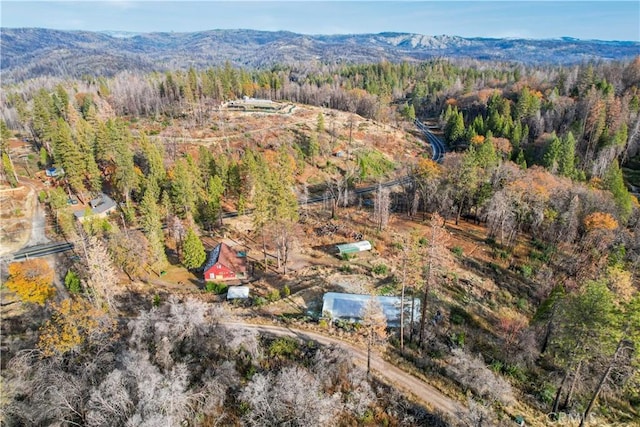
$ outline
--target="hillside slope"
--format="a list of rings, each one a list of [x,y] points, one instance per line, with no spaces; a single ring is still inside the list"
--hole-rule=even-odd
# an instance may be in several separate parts
[[[259,67],[310,61],[319,61],[329,63],[354,62],[377,62],[383,59],[391,61],[420,60],[436,57],[470,58],[484,60],[515,61],[526,63],[578,63],[588,60],[610,60],[630,58],[640,53],[640,42],[583,40],[568,38],[542,40],[512,39],[463,38],[455,36],[431,36],[402,33],[389,33],[346,35],[305,35],[282,31],[274,32],[247,30],[215,30],[186,33],[156,33],[124,34],[27,28],[16,29],[2,28],[0,35],[2,77],[6,83],[43,75],[78,77],[84,75],[111,75],[125,69],[143,71],[216,65],[229,61],[236,65]]]

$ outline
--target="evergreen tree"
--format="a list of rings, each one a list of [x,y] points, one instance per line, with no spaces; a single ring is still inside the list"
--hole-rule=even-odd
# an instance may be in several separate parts
[[[562,145],[560,140],[554,132],[548,142],[545,153],[543,157],[543,165],[554,174],[558,169],[559,160],[562,155]]]
[[[463,118],[462,112],[453,112],[450,116],[445,127],[445,137],[448,143],[454,145],[460,142],[464,139],[465,133],[464,119]]]
[[[607,188],[613,195],[621,220],[626,221],[630,216],[633,209],[633,200],[625,185],[623,176],[617,160],[614,160],[608,169],[604,179],[605,184]]]
[[[477,135],[485,135],[486,132],[484,120],[482,116],[483,115],[479,115],[474,118],[474,119],[470,127],[475,133]]]
[[[189,269],[194,269],[202,266],[206,259],[206,253],[203,245],[200,239],[192,228],[188,228],[183,245],[183,260],[182,262],[185,267]]]
[[[56,117],[64,119],[68,119],[69,107],[69,97],[67,92],[62,85],[63,84],[58,84],[55,89],[55,91],[51,98],[53,102],[53,106],[55,111]]]
[[[476,164],[481,168],[488,171],[492,167],[497,165],[499,159],[494,145],[491,131],[489,130],[486,137],[482,143],[477,145],[471,144],[469,149],[473,154]]]
[[[0,120],[0,150],[5,150],[8,146],[8,140],[12,137],[11,132],[8,128],[5,121],[4,120]]]
[[[9,150],[9,146],[8,142],[11,137],[11,133],[8,128],[4,120],[0,120],[0,152],[2,163],[2,171],[7,181],[12,187],[16,187],[18,183],[17,176],[10,157]]]
[[[614,295],[603,282],[588,281],[579,292],[564,299],[560,305],[560,320],[557,327],[557,331],[551,340],[551,349],[557,363],[565,368],[565,375],[558,388],[552,412],[556,412],[564,389],[569,385],[569,389],[566,393],[565,405],[571,401],[573,391],[575,387],[575,382],[579,377],[579,372],[584,366],[596,361],[603,355],[609,353],[615,346],[617,335],[615,328],[615,318],[616,308]],[[570,385],[566,382],[572,374],[574,383]]]
[[[560,156],[558,163],[559,170],[558,170],[561,175],[572,178],[575,176],[575,156],[576,142],[572,132],[568,132],[562,140],[562,146]]]
[[[51,148],[48,143],[52,136],[52,124],[53,106],[51,98],[45,89],[40,89],[34,97],[33,102],[31,125],[31,130],[36,140],[40,143],[45,145],[50,154],[52,154]]]
[[[320,112],[319,114],[318,112],[317,120],[316,131],[320,134],[322,134],[325,130],[325,121],[324,116],[322,112]]]
[[[83,194],[86,190],[84,184],[84,178],[86,174],[86,167],[84,155],[80,151],[78,145],[73,141],[71,130],[68,124],[60,117],[55,124],[55,136],[53,141],[54,155],[54,159],[56,163],[64,168],[66,178],[73,189],[77,192]]]
[[[203,182],[208,182],[211,177],[215,174],[215,160],[213,154],[205,146],[200,146],[198,150],[198,166],[200,175],[202,178]]]
[[[171,201],[177,214],[184,219],[189,213],[193,212],[197,197],[196,186],[194,180],[194,175],[188,164],[184,159],[180,159],[175,163],[173,171],[173,176],[170,183],[170,191]]]
[[[310,159],[313,159],[319,155],[320,151],[320,146],[318,140],[318,136],[316,132],[311,132],[311,134],[309,137],[307,155]]]
[[[402,109],[401,114],[406,118],[413,121],[416,118],[414,105],[405,103]]]
[[[213,225],[217,222],[222,223],[222,196],[224,192],[224,187],[219,176],[213,176],[208,179],[207,190],[205,196],[205,200],[202,207],[201,214],[201,222],[210,230]]]
[[[75,133],[78,148],[82,154],[84,159],[84,167],[85,177],[89,184],[90,189],[95,193],[101,192],[102,178],[96,162],[94,153],[95,141],[95,131],[89,123],[83,119],[79,119],[76,124]]]
[[[164,235],[162,229],[161,213],[157,201],[159,190],[155,181],[150,181],[150,185],[147,188],[139,207],[140,211],[140,222],[143,230],[149,242],[151,257],[150,265],[157,270],[161,270],[167,262],[164,247]]]
[[[145,187],[149,185],[150,181],[153,181],[158,188],[162,186],[166,175],[166,171],[164,165],[164,151],[162,145],[151,142],[145,133],[141,133],[139,143],[142,151],[143,163],[142,167],[145,178]]]
[[[18,183],[13,165],[9,156],[6,151],[2,151],[1,158],[2,156],[2,164],[3,172],[7,181],[12,187],[16,187]]]

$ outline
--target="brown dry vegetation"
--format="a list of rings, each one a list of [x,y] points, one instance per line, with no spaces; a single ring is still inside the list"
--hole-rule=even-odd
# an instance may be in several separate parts
[[[34,192],[30,187],[21,186],[13,189],[6,186],[0,186],[0,256],[16,250],[23,246],[28,240],[31,233],[31,216],[34,206]]]

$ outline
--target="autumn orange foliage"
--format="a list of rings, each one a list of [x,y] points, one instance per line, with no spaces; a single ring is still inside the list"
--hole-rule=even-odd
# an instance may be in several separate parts
[[[416,171],[419,176],[423,178],[435,178],[441,174],[441,170],[438,164],[434,161],[430,159],[426,158],[421,158],[418,162]]]
[[[480,145],[485,141],[485,137],[482,135],[475,135],[471,138],[470,142],[475,145]]]
[[[602,230],[614,230],[618,228],[618,223],[614,217],[608,213],[599,212],[595,212],[585,217],[584,221],[584,225],[587,231]]]
[[[104,312],[81,299],[66,299],[58,304],[53,304],[53,311],[52,318],[42,327],[38,346],[45,356],[62,355],[79,348],[87,342],[111,335],[115,328],[115,322],[107,317]]]
[[[55,289],[52,285],[53,279],[53,271],[47,263],[41,259],[35,259],[22,262],[13,263],[8,266],[9,277],[6,283],[7,288],[16,293],[23,302],[33,303],[42,305],[55,294]]]
[[[534,166],[534,167],[527,169],[525,175],[518,179],[512,182],[509,186],[513,191],[522,195],[524,199],[544,201],[548,200],[550,196],[561,184],[557,178],[542,168]]]
[[[543,95],[541,91],[537,90],[532,90],[531,93],[531,95],[539,99],[542,99],[543,97]]]

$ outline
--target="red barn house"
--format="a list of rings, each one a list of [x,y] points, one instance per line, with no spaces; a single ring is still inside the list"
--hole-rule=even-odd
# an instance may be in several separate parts
[[[243,279],[247,277],[247,264],[245,256],[241,256],[224,243],[219,243],[214,249],[209,252],[208,256],[203,268],[205,281],[213,281]]]

